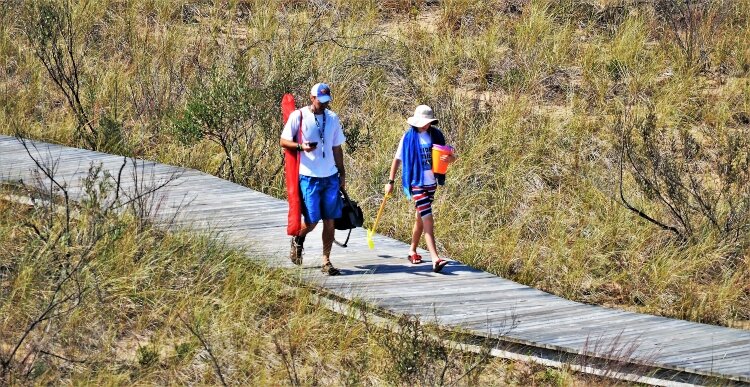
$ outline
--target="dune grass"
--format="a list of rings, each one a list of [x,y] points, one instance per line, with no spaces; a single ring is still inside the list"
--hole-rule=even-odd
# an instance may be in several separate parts
[[[739,170],[746,170],[747,143],[733,144],[734,139],[747,138],[750,106],[749,2],[739,1],[706,11],[695,56],[690,61],[659,10],[641,2],[617,1],[343,1],[232,1],[216,5],[188,0],[125,1],[72,2],[75,31],[74,47],[80,63],[83,104],[96,131],[106,134],[100,149],[200,169],[282,198],[284,194],[277,140],[280,129],[278,102],[284,92],[293,92],[304,102],[309,85],[324,79],[333,86],[333,109],[341,116],[348,139],[346,160],[351,194],[372,214],[377,210],[390,161],[408,116],[420,102],[433,106],[450,143],[457,147],[461,159],[451,167],[447,185],[439,190],[436,203],[437,237],[441,252],[461,261],[570,299],[722,325],[745,326],[750,317],[750,267],[747,232],[732,240],[710,227],[708,220],[693,215],[694,230],[688,241],[661,229],[625,208],[619,194],[620,126],[629,111],[638,119],[652,113],[657,128],[668,135],[703,132],[704,165],[715,155],[727,155]],[[35,10],[15,1],[1,10],[0,63],[6,76],[0,79],[0,133],[20,132],[35,138],[83,147],[79,125],[67,103],[42,66],[23,30],[35,24]],[[672,214],[636,179],[633,171],[625,171],[622,186],[629,202],[652,216],[670,222]],[[406,241],[410,233],[411,205],[398,195],[387,208],[379,231]],[[746,178],[727,191],[739,200],[748,195]],[[715,171],[700,177],[712,182]]]

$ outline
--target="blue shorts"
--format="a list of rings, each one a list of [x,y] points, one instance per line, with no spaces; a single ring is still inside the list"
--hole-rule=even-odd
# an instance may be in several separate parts
[[[343,203],[340,198],[339,191],[339,180],[338,173],[328,177],[312,177],[300,175],[300,190],[302,195],[303,203],[302,213],[306,224],[314,224],[322,219],[327,220],[336,219],[341,217]]]

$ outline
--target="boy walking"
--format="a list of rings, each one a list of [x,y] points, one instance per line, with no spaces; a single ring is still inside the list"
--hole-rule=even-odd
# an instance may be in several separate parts
[[[431,255],[432,269],[436,273],[441,271],[448,261],[441,259],[438,255],[434,235],[434,220],[432,212],[432,204],[437,185],[443,185],[445,181],[445,175],[432,172],[432,144],[445,145],[445,139],[443,133],[433,125],[438,122],[431,108],[425,105],[418,105],[415,110],[414,115],[407,119],[409,127],[399,143],[390,171],[388,183],[383,187],[386,195],[392,193],[396,172],[403,161],[402,178],[402,186],[406,195],[414,200],[416,211],[411,243],[408,259],[413,264],[422,263],[422,258],[416,251],[422,234],[424,234],[426,245]],[[440,155],[442,161],[452,164],[456,159],[456,155]]]

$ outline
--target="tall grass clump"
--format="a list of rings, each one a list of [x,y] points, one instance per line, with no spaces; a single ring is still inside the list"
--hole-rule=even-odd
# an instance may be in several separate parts
[[[531,3],[514,26],[514,34],[511,40],[511,46],[514,51],[517,68],[515,73],[504,83],[507,90],[521,92],[530,92],[547,76],[555,69],[562,66],[569,54],[572,34],[572,29],[566,24],[556,23],[547,5],[539,3]]]

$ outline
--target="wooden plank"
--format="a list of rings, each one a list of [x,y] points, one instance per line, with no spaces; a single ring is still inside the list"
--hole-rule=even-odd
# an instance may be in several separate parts
[[[515,315],[519,309],[518,304],[511,301],[491,303],[487,308],[477,308],[475,303],[475,307],[470,309],[463,305],[452,305],[448,303],[440,303],[439,300],[435,304],[440,307],[440,317],[447,322],[454,323],[459,323],[463,326],[467,326],[473,323],[478,323],[485,324],[488,319],[506,319]],[[539,308],[550,308],[546,305],[531,305],[521,307],[520,310],[525,310]],[[409,307],[410,301],[406,300],[401,307]],[[562,305],[555,308],[564,307]]]
[[[484,310],[466,307],[462,308],[453,308],[446,310],[441,310],[440,319],[446,324],[477,327],[483,327],[492,326],[495,322],[500,321],[505,325],[507,320],[512,322],[514,331],[523,324],[516,317],[519,310],[525,311],[539,309],[551,309],[550,305],[531,305],[519,307],[510,303],[504,305],[500,304],[494,305],[490,308]],[[565,305],[551,306],[556,310],[560,311],[564,309]]]
[[[648,336],[644,333],[654,325],[645,325],[633,328],[629,328],[625,327],[618,329],[614,326],[603,325],[597,329],[596,335],[592,336],[585,343],[575,336],[575,331],[571,331],[572,338],[553,341],[549,340],[552,344],[565,346],[600,345],[610,343],[619,343],[623,345],[637,342],[641,352],[653,352],[654,343],[660,350],[660,356],[664,354],[664,348],[662,344],[668,340],[664,337]],[[632,348],[636,350],[639,348]]]
[[[704,362],[694,363],[678,363],[671,365],[676,368],[682,368],[690,372],[701,373],[707,373],[706,369],[713,374],[731,375],[735,378],[740,378],[740,380],[747,381],[750,371],[747,370],[750,368],[750,359],[747,358],[739,359],[740,363],[744,362],[744,365],[739,365],[731,360],[724,359],[714,360],[708,360]],[[735,385],[742,385],[744,384],[739,384],[735,383]]]
[[[539,335],[539,338],[552,341],[555,340],[555,335],[563,336],[573,332],[577,332],[589,330],[598,329],[604,326],[609,327],[612,335],[617,335],[641,320],[645,320],[649,316],[626,314],[620,311],[615,310],[601,311],[597,310],[592,313],[587,313],[577,317],[568,318],[557,320],[552,322],[553,327],[547,330],[545,335]]]
[[[515,335],[527,337],[526,335],[530,335],[542,329],[546,331],[555,330],[554,323],[550,323],[547,319],[572,319],[576,321],[584,321],[592,317],[581,313],[580,309],[574,304],[565,304],[555,309],[535,309],[528,312],[522,310],[516,311],[517,328],[513,331]],[[473,324],[468,324],[468,326],[473,326]]]
[[[556,318],[566,318],[570,317],[583,320],[587,318],[575,304],[547,311],[543,310],[535,310],[528,313],[518,312],[516,317],[518,324],[517,330],[514,331],[514,335],[523,336],[523,332],[529,333],[538,331],[539,329],[546,330],[552,330],[554,324],[544,319],[547,318],[551,319]],[[470,328],[474,328],[476,324],[469,323],[465,325]],[[535,317],[530,320],[529,315]]]
[[[715,348],[717,352],[701,349],[696,350],[699,352],[692,354],[677,354],[672,356],[660,357],[660,360],[664,362],[682,366],[696,365],[727,360],[727,359],[736,360],[742,360],[746,359],[750,360],[750,350],[746,347],[727,349],[721,347]],[[747,364],[750,368],[750,362]]]
[[[750,332],[740,331],[734,336],[730,331],[729,336],[718,336],[711,334],[712,329],[708,329],[700,324],[692,324],[688,322],[679,321],[681,327],[677,327],[668,334],[664,334],[654,339],[664,341],[660,345],[660,349],[665,353],[671,353],[678,352],[689,353],[702,346],[710,346],[714,344],[730,344],[737,341],[745,340],[749,337]],[[684,338],[689,336],[690,340],[684,340]]]
[[[697,359],[702,359],[716,355],[730,353],[737,354],[741,353],[750,354],[750,339],[744,339],[746,340],[724,341],[707,343],[703,342],[695,343],[689,351],[678,351],[674,352],[669,356],[663,356],[664,361],[672,361],[680,359],[686,360]]]
[[[475,301],[467,299],[463,299],[459,301],[439,299],[432,298],[442,306],[447,312],[441,316],[448,318],[453,315],[462,315],[467,316],[474,315],[483,316],[489,313],[493,313],[506,312],[511,313],[518,310],[520,302],[511,299],[486,301],[484,300]],[[403,308],[419,308],[421,305],[416,305],[407,298],[405,298],[402,304],[396,306],[396,309]],[[542,308],[549,308],[548,303],[523,304],[521,308],[525,309]]]
[[[418,302],[426,297],[437,299],[445,299],[444,295],[440,293],[446,289],[457,288],[463,287],[473,282],[471,278],[460,281],[453,281],[450,283],[440,284],[436,284],[428,278],[421,278],[411,281],[416,285],[405,287],[393,286],[393,284],[381,281],[371,281],[364,283],[360,281],[354,286],[370,290],[376,295],[372,297],[384,302],[388,302],[392,296],[400,297],[405,296],[413,298],[415,302]],[[478,285],[476,290],[489,289],[493,289],[493,284]],[[414,293],[418,289],[421,295]],[[378,274],[367,274],[371,276]]]
[[[590,326],[577,330],[568,330],[564,332],[559,332],[557,336],[545,337],[545,335],[531,335],[527,337],[531,340],[537,340],[545,342],[555,346],[567,347],[583,349],[604,350],[609,351],[619,351],[626,349],[629,351],[633,351],[639,348],[648,349],[648,347],[643,346],[645,339],[641,330],[629,328],[615,329],[611,326],[600,324],[596,326]]]

